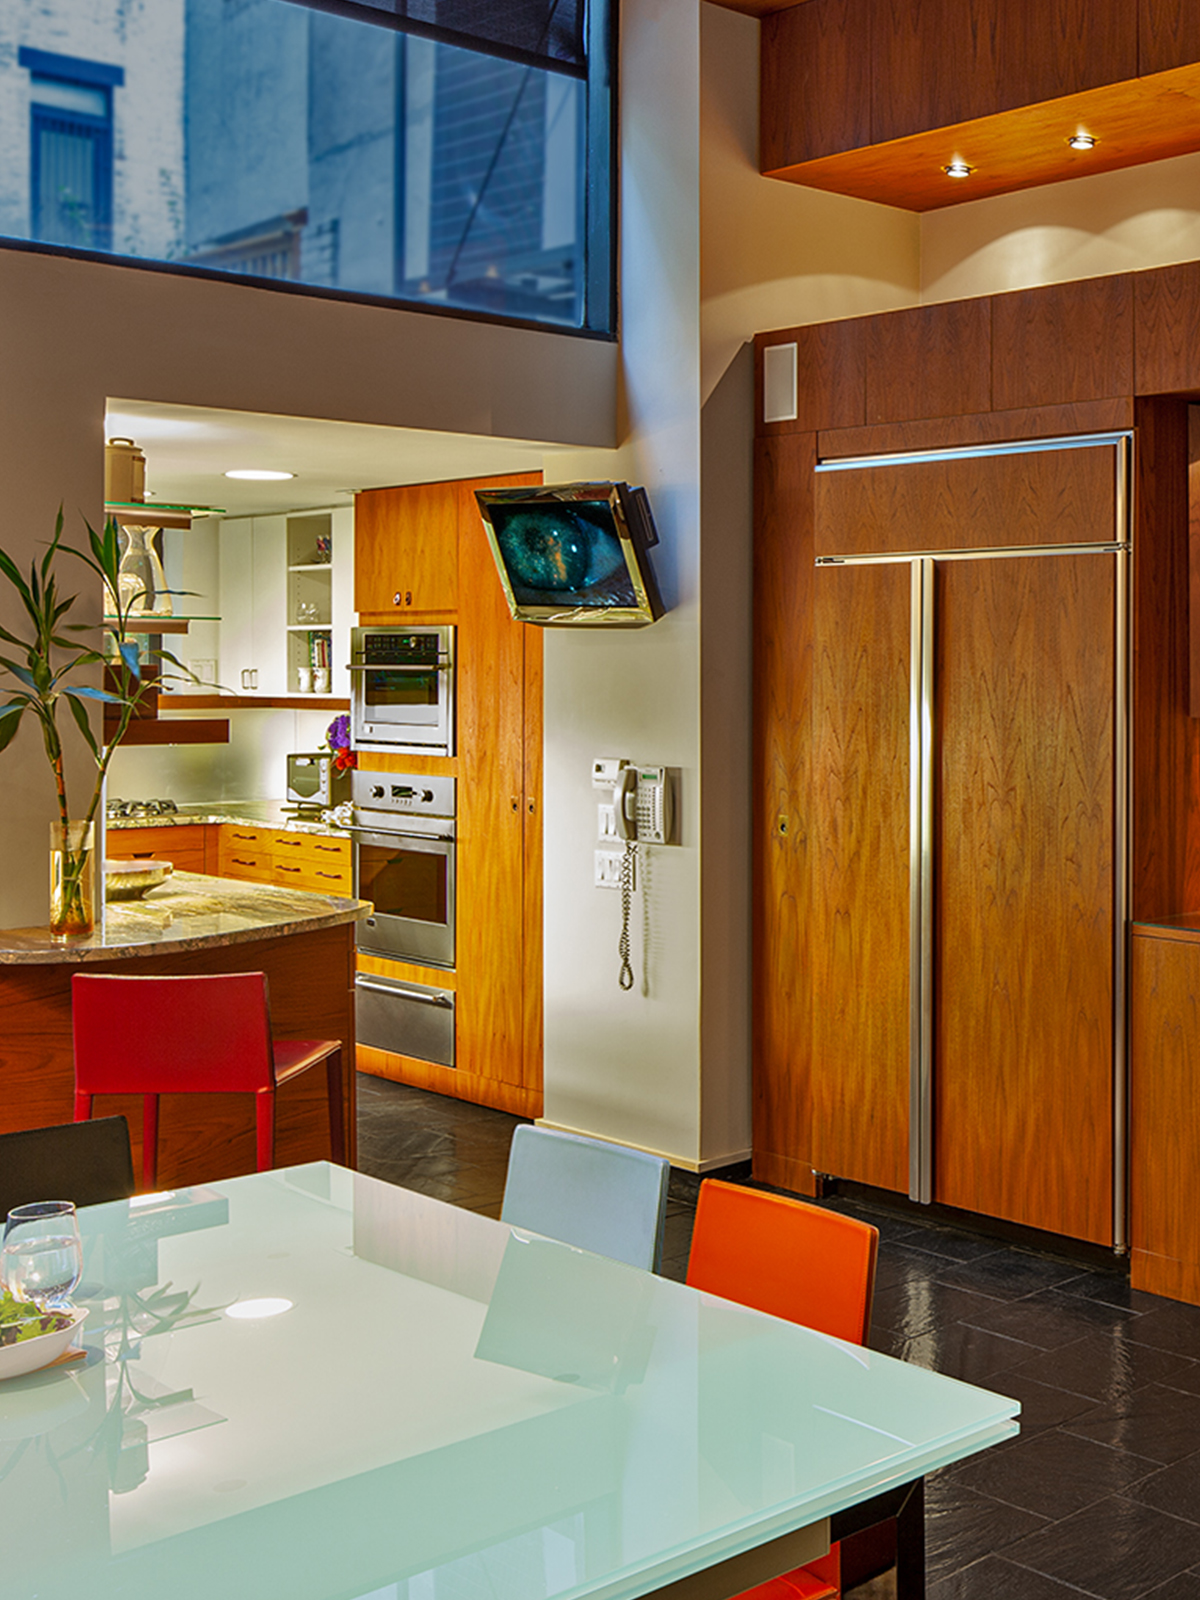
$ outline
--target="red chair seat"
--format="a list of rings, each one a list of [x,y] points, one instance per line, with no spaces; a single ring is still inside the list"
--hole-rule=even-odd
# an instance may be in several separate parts
[[[143,1183],[148,1190],[157,1186],[158,1099],[162,1093],[245,1092],[256,1095],[256,1151],[258,1171],[274,1165],[275,1088],[324,1062],[326,1069],[332,1159],[344,1164],[345,1154],[341,1041],[272,1041],[266,975],[256,972],[218,975],[157,977],[75,974],[72,980],[76,1122],[90,1119],[96,1094],[139,1094],[143,1096]]]

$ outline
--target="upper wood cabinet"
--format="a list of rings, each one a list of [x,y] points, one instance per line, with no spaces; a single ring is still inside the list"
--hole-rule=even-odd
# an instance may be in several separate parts
[[[361,616],[402,618],[413,615],[453,618],[458,610],[458,492],[456,484],[431,483],[365,491],[356,497],[355,526],[355,609]]]
[[[809,0],[764,18],[762,32],[761,164],[764,172],[814,186],[922,211],[988,195],[1149,161],[1200,147],[1200,17],[1171,0],[952,0]],[[1087,153],[1070,150],[1066,140],[1081,131],[1094,135],[1098,144]],[[943,168],[955,158],[974,169],[966,179],[949,179]]]

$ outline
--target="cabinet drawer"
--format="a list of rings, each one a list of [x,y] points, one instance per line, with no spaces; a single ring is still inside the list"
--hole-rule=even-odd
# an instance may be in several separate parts
[[[270,847],[273,858],[278,862],[299,861],[311,867],[350,868],[350,840],[337,837],[299,833],[276,833],[271,836]]]
[[[265,854],[269,851],[269,830],[238,824],[225,823],[220,826],[220,847],[222,851],[229,847],[234,846],[243,851],[259,851]]]
[[[315,892],[350,895],[350,871],[340,871],[334,867],[318,865],[302,860],[282,860],[277,857],[273,859],[273,880],[280,885]]]
[[[203,824],[132,829],[109,829],[106,838],[106,858],[112,860],[169,860],[177,871],[204,873],[206,869],[205,830]]]
[[[219,876],[267,882],[273,877],[271,857],[266,853],[223,843],[219,854]]]

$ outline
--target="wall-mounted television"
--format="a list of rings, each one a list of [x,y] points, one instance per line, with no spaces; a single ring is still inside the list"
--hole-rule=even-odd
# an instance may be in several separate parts
[[[665,612],[648,552],[658,539],[645,490],[625,483],[602,482],[475,491],[512,617],[518,620],[545,625],[636,627],[651,624]]]

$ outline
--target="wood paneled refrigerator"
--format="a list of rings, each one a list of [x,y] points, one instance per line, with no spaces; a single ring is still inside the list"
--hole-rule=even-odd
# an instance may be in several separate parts
[[[1127,889],[1127,707],[1128,437],[1110,435],[817,464],[813,634],[813,1165],[819,1171],[1100,1244],[1123,1244],[1125,1105],[1123,950]]]

